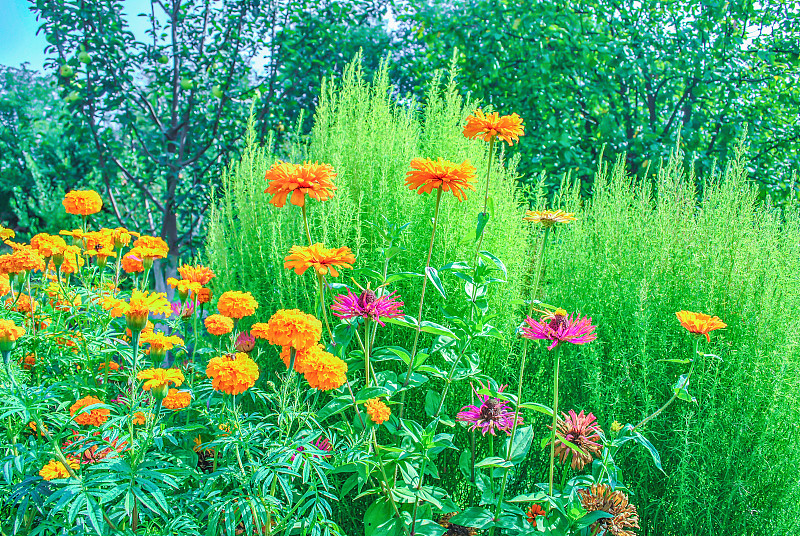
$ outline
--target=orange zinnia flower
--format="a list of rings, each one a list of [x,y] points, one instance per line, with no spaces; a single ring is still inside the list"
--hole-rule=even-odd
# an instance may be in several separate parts
[[[270,202],[277,207],[284,207],[287,197],[291,196],[289,200],[291,204],[304,207],[306,194],[319,201],[324,201],[330,199],[336,189],[333,183],[336,174],[330,165],[307,162],[301,165],[292,164],[278,161],[266,173],[266,180],[270,183],[264,193],[274,194]]]
[[[212,387],[218,391],[233,395],[240,394],[254,385],[259,376],[258,365],[244,353],[237,353],[213,358],[209,361],[206,371],[208,377],[212,379]]]
[[[370,418],[374,423],[379,425],[388,420],[391,414],[390,408],[378,398],[374,398],[367,400],[364,404]]]
[[[80,410],[85,407],[97,404],[103,404],[103,401],[93,396],[86,396],[76,401],[70,408],[70,413],[77,424],[84,425],[99,426],[107,420],[110,414],[110,410],[105,408],[95,408],[88,412]]]
[[[525,222],[541,223],[543,227],[550,227],[557,223],[569,223],[576,220],[574,213],[568,213],[562,210],[552,211],[548,210],[540,211],[532,211],[528,210],[523,218]]]
[[[285,259],[284,267],[287,269],[293,269],[297,275],[303,275],[307,269],[313,267],[319,275],[327,275],[330,271],[331,277],[339,277],[336,268],[347,268],[351,269],[355,259],[350,248],[344,247],[333,249],[326,249],[323,244],[318,243],[311,246],[300,246],[296,245],[291,248],[289,254]]]
[[[251,334],[258,338],[266,338],[270,344],[282,346],[291,346],[298,350],[305,350],[319,342],[322,334],[322,324],[318,319],[297,309],[288,310],[282,309],[273,314],[264,328],[264,324],[255,324],[251,329]]]
[[[222,315],[214,314],[209,316],[205,319],[204,323],[207,330],[210,334],[218,336],[224,335],[230,333],[234,327],[232,319]]]
[[[468,161],[458,164],[441,159],[435,161],[428,159],[417,159],[411,161],[412,170],[407,173],[405,183],[412,190],[418,190],[418,194],[429,193],[438,188],[444,191],[452,191],[455,197],[461,201],[466,200],[465,189],[474,191],[475,169]]]
[[[716,316],[712,317],[706,314],[690,312],[685,310],[675,313],[682,326],[690,332],[696,334],[705,335],[709,343],[710,341],[709,332],[715,330],[728,327],[721,319]]]
[[[496,111],[485,115],[479,107],[473,115],[467,116],[467,123],[463,130],[464,136],[470,139],[480,138],[487,142],[496,137],[507,142],[510,146],[515,141],[519,141],[519,137],[524,135],[524,127],[522,118],[516,113],[506,116],[500,116]]]
[[[102,209],[103,203],[101,198],[98,193],[92,190],[74,190],[66,194],[63,200],[63,204],[67,213],[75,215],[86,216],[97,213]]]
[[[258,307],[258,304],[250,292],[231,291],[227,291],[220,296],[217,306],[221,314],[230,318],[240,319],[246,316],[252,315]]]

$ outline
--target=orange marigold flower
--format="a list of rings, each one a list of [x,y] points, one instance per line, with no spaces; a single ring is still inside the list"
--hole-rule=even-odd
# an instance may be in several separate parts
[[[0,224],[0,241],[4,241],[15,237],[15,231],[11,230],[12,229],[7,228]]]
[[[152,369],[152,368],[141,371],[137,374],[137,379],[146,381],[141,388],[144,390],[153,390],[169,386],[173,384],[177,387],[181,385],[185,379],[183,373],[177,369],[161,369],[163,368]]]
[[[18,294],[15,299],[10,297],[6,299],[5,304],[7,309],[25,314],[31,313],[38,309],[38,302],[31,300],[27,294]]]
[[[470,139],[480,138],[487,142],[496,137],[507,142],[510,147],[515,141],[519,142],[519,137],[524,135],[524,127],[522,118],[516,113],[505,116],[500,116],[498,112],[493,112],[486,114],[479,108],[471,115],[467,117],[467,123],[463,130],[463,135]]]
[[[206,285],[215,275],[210,268],[200,265],[195,266],[183,265],[177,268],[183,280],[199,283],[201,285]]]
[[[15,341],[25,334],[25,330],[22,326],[17,326],[13,320],[0,319],[0,344],[8,342],[13,342]]]
[[[523,218],[525,222],[541,223],[543,227],[551,227],[557,223],[569,223],[576,220],[574,213],[568,213],[562,210],[550,211],[551,210],[537,211],[532,211],[528,210]]]
[[[27,370],[29,370],[34,366],[36,362],[36,358],[34,354],[30,353],[24,356],[21,361],[22,367]]]
[[[168,278],[166,281],[170,287],[177,290],[178,295],[182,302],[183,302],[192,295],[196,295],[202,288],[200,283],[186,280],[183,279],[179,280],[175,278]]]
[[[146,423],[147,417],[144,413],[140,411],[135,413],[132,418],[133,418],[133,424],[136,425],[141,425]]]
[[[128,327],[137,330],[142,330],[146,324],[150,313],[155,314],[162,314],[168,318],[172,313],[171,305],[164,293],[148,293],[134,289],[128,303],[123,302],[122,308],[126,317]]]
[[[78,272],[80,268],[86,265],[80,248],[76,246],[70,245],[65,248],[62,254],[63,258],[59,256],[54,257],[49,264],[47,268],[54,271],[56,268],[56,261],[59,260],[61,261],[59,268],[62,274],[72,274]]]
[[[411,162],[412,171],[407,172],[405,184],[412,190],[418,190],[418,194],[429,193],[439,188],[445,191],[451,191],[458,200],[462,201],[466,199],[465,189],[474,191],[475,169],[468,161],[458,164],[441,159],[435,160],[415,158]]]
[[[57,479],[65,479],[71,477],[67,469],[62,462],[51,459],[39,472],[39,475],[45,480],[49,481]],[[73,471],[77,470],[81,464],[76,460],[72,459],[68,459],[68,462]]]
[[[210,334],[219,336],[227,334],[232,332],[234,325],[232,319],[219,314],[214,314],[209,316],[205,319],[204,323],[207,330]]]
[[[143,257],[140,251],[134,248],[123,257],[121,263],[122,269],[127,273],[137,273],[144,272]]]
[[[61,230],[59,233],[60,235],[72,237],[74,243],[84,238],[85,234],[81,229],[75,229],[71,231],[65,230]]]
[[[166,258],[169,252],[169,248],[166,242],[159,237],[145,236],[140,236],[134,243],[134,249],[140,254],[142,259],[161,259]]]
[[[191,392],[183,390],[178,390],[174,388],[170,388],[167,396],[162,401],[163,407],[173,410],[179,410],[188,407],[191,402]]]
[[[262,324],[255,324],[251,330],[251,334],[258,338],[266,338],[269,343],[281,346],[291,346],[299,350],[304,350],[318,343],[322,334],[322,324],[318,319],[297,309],[288,310],[282,309],[273,314],[266,326],[266,330],[261,330]]]
[[[319,275],[327,275],[330,271],[331,277],[339,277],[336,268],[352,268],[355,258],[350,248],[344,247],[333,249],[326,249],[323,244],[317,243],[311,246],[302,246],[296,245],[291,248],[289,254],[285,259],[284,267],[287,269],[293,269],[297,275],[301,275],[312,266]]]
[[[102,229],[105,231],[113,238],[114,246],[116,249],[129,245],[131,240],[134,236],[138,238],[140,235],[138,232],[130,231],[122,227],[118,227],[114,229]]]
[[[198,294],[198,304],[204,304],[210,302],[212,298],[212,291],[207,288],[201,288]]]
[[[182,338],[174,335],[166,335],[160,332],[142,332],[140,339],[140,344],[150,344],[151,353],[154,349],[156,353],[162,353],[166,351],[171,350],[176,346],[181,346],[184,342]]]
[[[307,162],[301,165],[294,164],[278,161],[266,173],[266,180],[270,183],[264,193],[274,194],[270,203],[277,207],[284,207],[288,196],[291,204],[304,207],[306,195],[319,201],[325,201],[331,198],[336,188],[333,183],[336,174],[330,165]]]
[[[76,423],[81,425],[100,426],[107,420],[110,414],[110,410],[105,408],[96,408],[89,411],[80,411],[85,407],[97,404],[103,404],[103,401],[93,396],[86,396],[76,401],[70,408],[70,414],[73,416]]]
[[[338,388],[346,382],[347,365],[344,361],[319,347],[317,350],[313,350],[307,353],[304,366],[305,371],[304,375],[306,380],[311,387],[323,391],[325,391]]]
[[[46,233],[40,233],[31,238],[31,246],[38,251],[39,255],[45,258],[51,257],[55,255],[63,254],[64,251],[67,245],[63,238],[57,235],[50,235]]]
[[[212,358],[207,365],[206,373],[208,377],[212,379],[212,387],[216,390],[232,395],[240,394],[254,385],[259,376],[258,366],[246,353],[236,353]]]
[[[709,332],[715,330],[728,327],[721,319],[716,316],[712,317],[706,314],[690,312],[685,310],[675,313],[682,326],[690,332],[696,334],[705,335],[709,343],[710,341]]]
[[[321,345],[317,344],[303,350],[295,350],[295,355],[294,370],[301,374],[308,372],[309,368],[310,357],[313,355],[317,355],[325,351]],[[292,346],[283,346],[280,356],[286,367],[290,367]]]
[[[256,308],[258,308],[258,304],[250,292],[231,291],[227,291],[220,296],[217,305],[218,310],[221,314],[230,318],[240,319],[244,317],[254,314]]]
[[[373,398],[368,400],[364,404],[367,412],[370,418],[374,423],[379,425],[388,420],[391,414],[390,408],[382,401],[378,398]]]
[[[103,202],[98,193],[92,190],[74,190],[66,194],[63,200],[63,204],[67,213],[75,215],[86,216],[94,214],[102,210]]]
[[[0,272],[8,274],[29,271],[44,271],[45,266],[44,260],[36,249],[29,246],[23,246],[14,250],[13,253],[0,256]]]
[[[37,434],[41,437],[45,437],[45,432],[47,431],[47,427],[48,426],[44,425],[44,430],[40,431],[35,421],[31,421],[28,423],[28,427],[35,433],[33,434]]]
[[[0,296],[3,296],[11,292],[10,280],[8,274],[4,273],[0,273]]]
[[[116,371],[120,369],[120,365],[117,362],[113,361],[109,361],[108,366],[109,364],[109,371]],[[98,365],[98,370],[99,372],[104,370],[107,363],[103,362]]]

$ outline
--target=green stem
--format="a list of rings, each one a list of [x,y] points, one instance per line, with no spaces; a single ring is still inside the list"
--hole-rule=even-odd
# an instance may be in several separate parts
[[[371,432],[375,452],[379,462],[378,465],[380,471],[383,478],[381,486],[387,499],[392,506],[395,515],[398,519],[406,536],[413,536],[413,523],[411,533],[406,526],[402,516],[393,498],[388,483],[388,479],[384,467],[384,465],[376,437],[374,427]]]
[[[554,363],[553,404],[552,408],[553,410],[552,433],[550,454],[549,467],[549,495],[553,496],[554,469],[556,433],[558,414],[559,377],[560,359],[561,352],[557,345],[554,354]]]
[[[489,154],[487,167],[486,180],[484,204],[482,213],[486,219],[487,217],[487,211],[489,194],[490,176],[493,154],[493,150],[495,139],[495,137],[491,137],[489,143]],[[478,238],[475,256],[475,260],[477,261],[477,257],[481,247],[485,229],[485,224]]]
[[[632,428],[632,432],[640,428],[659,415],[677,399],[679,391],[675,389],[671,398],[663,405],[652,414],[640,422]],[[694,371],[695,363],[699,351],[700,337],[697,337],[695,344],[694,353],[690,369],[686,377],[686,384]]]
[[[309,246],[314,245],[311,238],[307,215],[306,205],[305,202],[302,206],[302,213],[304,224],[307,239],[308,239]]]
[[[421,325],[426,288],[428,279],[427,274],[427,269],[430,265],[439,216],[442,192],[441,188],[438,188],[435,206],[435,211],[432,232],[425,266],[423,282],[417,319],[416,332],[412,348],[408,371],[403,386],[406,387],[410,381],[412,371],[421,331]],[[400,411],[402,417],[402,401]]]
[[[318,275],[319,299],[319,307],[327,329],[331,343],[334,344],[333,336],[330,324],[328,319],[327,310],[325,305],[323,284],[324,280],[323,276]]]

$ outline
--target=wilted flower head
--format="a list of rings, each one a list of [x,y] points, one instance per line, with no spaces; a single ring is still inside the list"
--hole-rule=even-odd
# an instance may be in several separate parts
[[[593,484],[590,488],[578,490],[582,505],[587,512],[602,511],[609,513],[614,517],[600,519],[591,525],[590,532],[594,534],[608,534],[614,536],[636,536],[630,529],[639,528],[639,518],[635,507],[629,503],[627,495],[619,491],[615,491],[608,485]]]
[[[457,420],[470,424],[470,430],[480,429],[484,436],[488,432],[495,436],[497,430],[506,432],[509,436],[514,425],[514,413],[505,401],[486,395],[477,393],[479,390],[490,388],[479,382],[480,388],[474,392],[482,402],[479,406],[472,405],[464,406],[457,416]],[[501,385],[497,392],[501,394],[508,385]],[[522,417],[518,416],[516,424],[522,424]]]
[[[237,351],[247,353],[251,352],[255,346],[255,338],[246,331],[241,331],[238,335],[235,342],[235,346]]]
[[[405,183],[410,190],[417,190],[419,194],[430,193],[435,189],[440,189],[445,192],[451,191],[459,201],[464,201],[466,197],[464,190],[474,190],[475,174],[475,168],[466,160],[460,164],[455,163],[441,159],[435,160],[414,158],[411,162],[411,171],[407,172]]]
[[[486,114],[479,108],[471,115],[467,117],[467,123],[463,130],[464,136],[470,139],[479,138],[487,142],[496,137],[507,142],[509,145],[513,145],[514,141],[519,141],[519,137],[524,135],[524,127],[522,118],[516,113],[505,116],[500,116],[498,112],[493,112]]]
[[[349,288],[346,295],[338,295],[334,298],[334,302],[331,306],[334,315],[342,319],[348,319],[356,317],[377,321],[381,326],[385,325],[380,318],[397,318],[403,316],[402,306],[403,302],[395,299],[395,292],[387,295],[378,296],[371,289],[367,288],[359,295],[355,295]]]
[[[456,524],[450,522],[450,519],[457,515],[459,512],[450,512],[439,518],[437,522],[439,525],[448,530],[441,536],[475,536],[479,533],[478,529],[472,527],[468,527]]]
[[[596,339],[595,331],[596,327],[591,324],[591,318],[587,317],[581,318],[574,315],[567,316],[567,312],[563,309],[557,309],[554,313],[545,315],[541,320],[537,321],[528,316],[525,320],[529,327],[522,327],[522,336],[529,339],[539,339],[553,341],[547,350],[551,350],[562,342],[568,342],[574,344],[585,344]]]
[[[592,413],[585,415],[583,410],[577,415],[574,410],[570,410],[568,414],[562,412],[562,418],[558,419],[556,430],[557,434],[555,445],[555,451],[562,463],[566,462],[571,452],[572,454],[571,467],[579,472],[585,465],[591,463],[594,457],[600,458],[602,447],[599,443],[601,429]],[[561,440],[558,436],[578,447],[582,450],[576,450]]]
[[[329,164],[311,163],[307,162],[301,165],[292,164],[278,161],[266,173],[265,178],[269,184],[265,192],[273,195],[270,203],[277,207],[283,207],[288,197],[290,203],[300,207],[304,206],[306,195],[319,201],[325,201],[333,197],[333,193],[336,189],[333,182],[337,175]]]
[[[688,311],[679,311],[676,315],[682,326],[690,332],[696,334],[705,335],[709,343],[710,341],[709,332],[715,330],[727,327],[727,325],[716,316],[712,317],[702,313],[696,313]]]

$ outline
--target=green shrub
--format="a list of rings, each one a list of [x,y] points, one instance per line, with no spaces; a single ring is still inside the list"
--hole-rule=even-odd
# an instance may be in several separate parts
[[[579,198],[579,185],[565,181],[552,206],[577,213],[578,222],[556,229],[548,249],[543,280],[544,301],[592,316],[598,327],[598,342],[569,352],[562,372],[563,408],[592,411],[606,429],[613,420],[638,422],[672,396],[672,386],[684,368],[665,359],[690,357],[692,344],[673,313],[685,309],[721,316],[728,330],[715,332],[706,353],[718,356],[701,358],[689,389],[698,403],[677,402],[649,424],[645,432],[661,453],[666,475],[656,471],[646,454],[631,452],[625,479],[642,516],[642,534],[790,534],[800,520],[800,471],[796,459],[800,417],[800,357],[797,313],[800,309],[800,216],[795,205],[780,212],[757,201],[755,188],[748,182],[743,147],[733,162],[695,188],[696,178],[684,170],[675,154],[650,179],[634,183],[621,163],[600,166],[590,199]],[[412,157],[469,158],[478,170],[478,190],[464,204],[445,198],[431,265],[439,267],[444,259],[469,258],[475,244],[468,239],[483,203],[481,193],[487,155],[485,144],[464,139],[460,127],[475,105],[459,98],[454,73],[443,86],[434,83],[422,104],[394,99],[384,65],[371,84],[364,81],[357,59],[340,80],[325,83],[310,139],[287,148],[287,159],[329,162],[338,173],[336,197],[326,203],[309,206],[314,236],[329,247],[350,246],[361,261],[374,262],[382,244],[374,224],[414,222],[402,242],[405,249],[392,271],[421,271],[427,253],[434,198],[413,193],[402,184]],[[275,210],[265,193],[264,171],[276,160],[271,147],[257,147],[252,136],[243,155],[223,176],[223,190],[210,218],[207,253],[218,290],[248,288],[259,301],[258,319],[265,320],[279,307],[313,309],[313,293],[307,280],[283,269],[283,260],[292,244],[304,242],[300,209],[290,206]],[[509,266],[509,284],[492,299],[502,318],[497,323],[509,334],[522,321],[522,313],[512,300],[525,297],[536,238],[521,220],[525,197],[515,187],[515,161],[494,165],[491,194],[495,206],[483,245]],[[543,350],[536,349],[526,379],[526,400],[545,402],[550,398],[552,367]],[[515,384],[516,350],[508,344],[480,348],[484,369],[505,383]],[[546,455],[542,452],[514,482],[515,491],[531,491],[535,483],[528,475],[543,474]],[[415,316],[420,297],[411,286],[398,285],[407,313]],[[433,316],[442,299],[430,290],[425,307]],[[442,479],[459,480],[456,455]],[[445,285],[452,292],[456,282],[446,278]],[[544,205],[542,191],[533,204]],[[469,502],[468,492],[455,496]]]

